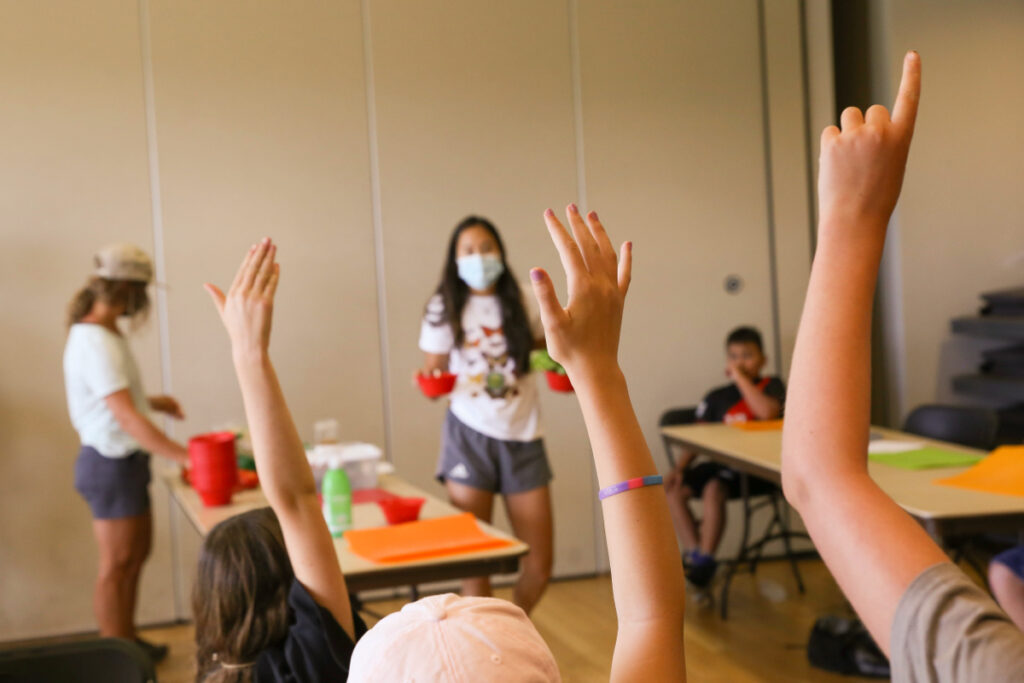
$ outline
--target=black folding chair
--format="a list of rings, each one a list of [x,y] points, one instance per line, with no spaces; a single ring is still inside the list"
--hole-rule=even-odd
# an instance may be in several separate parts
[[[810,539],[807,534],[790,530],[789,511],[781,488],[776,486],[759,500],[752,501],[749,492],[749,474],[740,471],[743,509],[743,528],[739,553],[734,559],[728,561],[720,595],[720,615],[723,620],[727,618],[728,594],[732,579],[739,567],[747,563],[750,574],[755,574],[765,546],[772,541],[779,540],[783,543],[785,555],[789,562],[799,593],[804,594],[805,588],[791,543],[794,538]],[[684,425],[696,422],[696,407],[683,407],[666,410],[659,420],[659,427]],[[762,508],[770,508],[772,516],[762,535],[756,541],[749,543],[753,515]],[[676,467],[672,440],[663,434],[662,437],[670,467]]]
[[[995,447],[999,425],[998,414],[994,411],[986,408],[948,405],[929,404],[917,407],[909,414],[904,423],[903,431],[928,438],[945,441],[983,450],[990,450]]]
[[[153,663],[136,643],[120,638],[92,638],[86,640],[5,650],[0,650],[0,680],[4,683],[36,683],[43,681],[50,683],[156,683],[156,675]]]
[[[996,446],[999,427],[998,415],[994,410],[978,407],[932,404],[916,407],[907,417],[904,423],[903,432],[983,450],[991,450]],[[973,537],[941,539],[955,564],[964,560],[987,585],[987,572],[970,551],[975,542]]]

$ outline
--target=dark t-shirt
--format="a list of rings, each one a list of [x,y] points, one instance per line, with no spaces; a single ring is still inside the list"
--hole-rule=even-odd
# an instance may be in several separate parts
[[[317,604],[299,580],[294,580],[289,592],[288,602],[293,618],[287,635],[281,643],[262,652],[257,661],[254,678],[257,683],[317,683],[321,681],[346,681],[348,676],[350,661],[355,645],[329,611]],[[357,640],[366,633],[367,628],[353,604],[353,620]]]
[[[701,422],[723,422],[728,414],[743,400],[742,394],[734,383],[711,390],[697,408],[696,419]],[[765,379],[759,378],[753,381],[755,385],[765,384],[762,390],[765,395],[776,399],[784,405],[786,392],[784,383],[778,377],[770,377]]]

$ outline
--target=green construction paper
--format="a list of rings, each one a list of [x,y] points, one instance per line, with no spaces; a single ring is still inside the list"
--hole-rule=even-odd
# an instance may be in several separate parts
[[[973,465],[980,461],[984,456],[980,455],[974,455],[956,451],[951,451],[936,447],[925,447],[919,449],[897,453],[891,453],[869,454],[869,459],[874,462],[910,470],[965,466]]]

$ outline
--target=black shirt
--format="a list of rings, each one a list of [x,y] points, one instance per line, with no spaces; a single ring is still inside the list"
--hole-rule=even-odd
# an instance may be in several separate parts
[[[346,681],[348,676],[350,661],[356,643],[344,631],[329,611],[316,603],[302,584],[294,579],[288,595],[288,603],[292,613],[292,619],[288,633],[283,641],[261,653],[256,663],[254,680],[258,683],[317,683],[321,681]],[[352,605],[355,634],[357,640],[366,633],[367,627]]]
[[[696,416],[699,422],[722,422],[730,411],[737,407],[743,399],[742,395],[736,385],[732,383],[712,390],[707,394],[697,409]],[[754,379],[754,384],[759,386],[763,381],[766,385],[761,389],[765,395],[776,399],[784,405],[786,391],[784,383],[777,377],[763,378]]]

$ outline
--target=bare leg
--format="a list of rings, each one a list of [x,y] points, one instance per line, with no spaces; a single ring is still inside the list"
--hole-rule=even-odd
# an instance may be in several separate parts
[[[516,536],[524,541],[530,546],[530,550],[524,557],[522,563],[522,571],[515,587],[514,602],[528,614],[539,600],[546,588],[551,576],[553,560],[553,535],[552,508],[549,487],[545,486],[525,492],[504,495],[505,505]]]
[[[478,519],[487,523],[491,523],[493,502],[493,493],[488,491],[453,482],[449,479],[445,481],[450,502],[456,507],[464,511],[472,513]],[[491,596],[491,590],[489,577],[475,577],[462,580],[462,596]]]
[[[666,495],[670,512],[678,541],[682,544],[684,551],[689,551],[698,547],[700,542],[696,522],[689,507],[688,502],[692,496],[692,490],[687,486],[681,483],[681,478],[676,479],[673,472],[666,484]]]
[[[149,527],[151,521],[148,513],[142,516],[116,519],[101,519],[93,521],[93,531],[99,547],[99,570],[94,593],[94,610],[101,636],[131,639],[135,638],[133,618],[134,600],[141,564],[138,560],[140,549],[135,546],[140,538],[140,527]]]
[[[148,511],[143,515],[137,518],[138,522],[134,526],[134,537],[132,541],[133,556],[132,565],[127,573],[123,588],[129,617],[134,631],[134,620],[142,568],[150,553],[152,544],[152,513]]]
[[[727,490],[725,484],[717,478],[712,478],[706,485],[703,491],[703,512],[700,549],[705,555],[714,556],[721,539],[726,517],[726,510]]]
[[[1019,629],[1024,630],[1024,582],[1018,577],[1005,565],[999,562],[992,562],[989,566],[989,581],[994,597],[1002,608]]]

